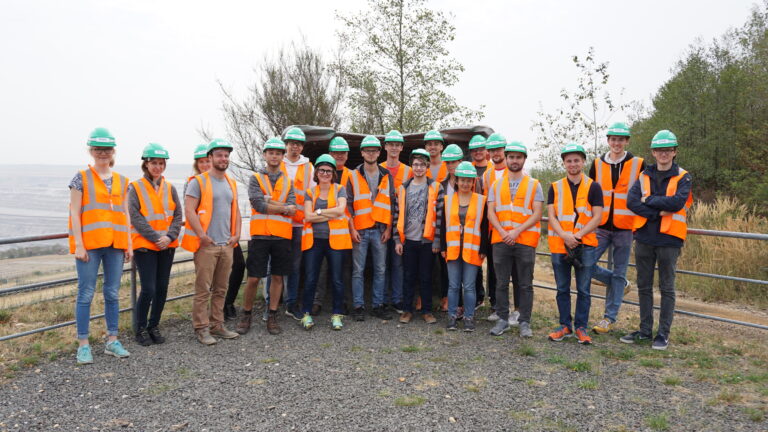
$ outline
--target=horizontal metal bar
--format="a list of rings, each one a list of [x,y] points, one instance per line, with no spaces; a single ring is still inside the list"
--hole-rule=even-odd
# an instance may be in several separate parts
[[[40,241],[53,240],[67,238],[69,234],[65,233],[61,233],[57,234],[52,234],[29,236],[0,238],[0,245]]]

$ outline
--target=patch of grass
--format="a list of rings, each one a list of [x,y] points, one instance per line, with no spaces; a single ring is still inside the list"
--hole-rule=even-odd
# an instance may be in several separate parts
[[[748,374],[743,377],[748,381],[755,383],[761,383],[767,381],[768,381],[768,372],[764,372],[762,373],[752,374]]]
[[[510,410],[508,413],[509,417],[510,417],[515,420],[522,421],[529,421],[534,420],[535,416],[528,411],[522,411]]]
[[[377,396],[382,397],[390,397],[391,395],[390,391],[388,390],[382,390],[377,393]]]
[[[645,358],[647,359],[640,359],[638,363],[640,366],[659,369],[664,367],[665,366],[663,362],[661,360],[657,359],[649,359]]]
[[[599,384],[597,380],[593,378],[589,378],[591,379],[587,379],[580,381],[577,386],[581,389],[588,390],[596,390],[599,388]]]
[[[401,351],[403,352],[410,353],[416,353],[422,351],[422,348],[414,345],[409,345],[401,347]]]
[[[169,391],[175,389],[175,386],[173,386],[169,384],[159,384],[150,387],[146,389],[146,392],[155,395],[161,394]]]
[[[695,332],[685,327],[675,328],[674,337],[674,342],[678,344],[685,345],[691,345],[697,343],[699,339],[699,335]]]
[[[520,356],[535,357],[537,354],[535,348],[529,345],[525,344],[522,344],[517,350],[518,354],[522,355]]]
[[[648,427],[654,430],[659,431],[664,431],[669,430],[669,423],[667,414],[662,414],[649,416],[645,418],[645,422]]]
[[[715,349],[721,353],[726,355],[730,355],[741,356],[744,354],[744,350],[738,347],[731,347],[723,345],[714,345]]]
[[[422,406],[426,402],[426,398],[420,396],[414,395],[407,395],[409,396],[404,396],[396,398],[394,402],[395,406],[404,407]]]
[[[429,361],[437,363],[443,363],[448,361],[449,360],[445,357],[441,357],[440,356],[436,357],[433,357],[429,359]]]
[[[435,335],[441,335],[445,333],[446,332],[442,329],[436,329],[434,332]]]
[[[743,412],[748,416],[751,421],[756,422],[762,422],[765,417],[765,413],[762,409],[749,407],[743,408]]]
[[[12,314],[10,310],[0,310],[0,324],[4,324],[9,323],[12,317]]]
[[[592,370],[592,363],[585,361],[576,361],[574,362],[566,362],[565,365],[566,368],[576,372],[588,372]]]
[[[382,348],[381,351],[382,353],[387,354],[391,354],[393,351],[393,349],[389,348]]]
[[[28,356],[22,357],[20,361],[23,366],[27,367],[31,367],[36,365],[39,363],[40,359],[37,355],[32,355]]]
[[[546,382],[541,381],[532,379],[528,379],[524,382],[530,387],[542,387],[546,386]]]
[[[267,364],[276,363],[280,361],[276,358],[267,358],[261,360],[261,363]]]
[[[687,365],[702,369],[713,369],[715,366],[716,360],[704,352],[697,351],[691,353]]]
[[[737,372],[735,373],[731,373],[725,374],[720,376],[720,382],[726,384],[737,384],[741,383],[745,381],[745,377],[741,373]]]
[[[58,354],[55,352],[50,352],[48,356],[48,361],[54,361],[58,359]]]
[[[728,403],[735,403],[740,402],[743,398],[741,394],[735,391],[723,390],[717,397],[717,399],[723,402]]]
[[[188,378],[193,377],[194,373],[191,369],[184,367],[177,369],[176,373],[181,377],[184,378]]]
[[[487,379],[482,377],[476,377],[471,380],[471,383],[464,386],[465,390],[475,393],[479,393],[481,389],[485,387],[487,383]]]
[[[674,376],[669,376],[664,378],[662,382],[666,385],[671,386],[675,386],[680,385],[682,381],[680,377]]]
[[[353,346],[351,347],[350,348],[350,352],[359,352],[363,350],[363,348],[359,346]]]
[[[333,345],[330,343],[324,343],[320,345],[320,347],[326,349],[331,347]]]
[[[547,362],[553,364],[564,364],[567,362],[566,358],[560,355],[555,354],[547,358]]]
[[[606,348],[602,348],[598,350],[598,354],[606,358],[618,360],[628,361],[634,359],[636,355],[635,351],[631,349],[623,349],[616,351]]]

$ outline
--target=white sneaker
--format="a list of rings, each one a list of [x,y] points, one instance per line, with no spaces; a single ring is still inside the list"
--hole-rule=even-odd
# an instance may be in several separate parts
[[[487,317],[487,320],[490,321],[498,321],[499,319],[499,317],[495,311],[492,314]]]
[[[516,311],[512,311],[509,315],[508,322],[510,326],[518,326],[519,324],[519,318],[520,314],[519,311],[514,310]]]

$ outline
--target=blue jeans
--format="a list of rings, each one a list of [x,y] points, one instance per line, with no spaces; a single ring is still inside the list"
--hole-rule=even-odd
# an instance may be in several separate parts
[[[434,263],[435,255],[432,251],[432,243],[424,243],[420,241],[406,240],[403,247],[404,281],[403,289],[404,299],[404,311],[414,313],[414,295],[417,284],[419,287],[419,293],[421,300],[421,314],[432,313],[432,272]]]
[[[331,248],[328,239],[319,239],[315,238],[313,246],[304,252],[303,258],[305,262],[305,287],[303,295],[303,313],[310,313],[313,306],[318,279],[323,258],[326,258],[328,262],[328,270],[331,276],[333,291],[333,314],[341,314],[342,310],[344,291],[342,272],[342,267],[345,250],[335,250]]]
[[[386,264],[387,244],[381,242],[381,231],[374,227],[359,231],[361,240],[360,243],[353,243],[353,266],[352,277],[353,303],[355,308],[364,307],[364,281],[363,281],[365,266],[368,250],[370,248],[372,252],[373,273],[372,290],[372,307],[377,307],[382,306],[384,298]]]
[[[460,258],[447,262],[447,268],[449,288],[448,289],[448,314],[452,317],[456,317],[459,300],[459,294],[463,292],[464,316],[473,319],[476,301],[476,293],[475,286],[477,273],[480,267],[463,261],[464,260]]]
[[[571,295],[570,291],[571,281],[571,271],[572,265],[565,260],[566,254],[553,253],[551,257],[557,288],[556,298],[559,312],[559,321],[561,325],[572,329],[574,324],[576,328],[586,328],[588,323],[591,302],[590,289],[592,270],[596,261],[596,248],[591,246],[584,246],[581,258],[582,267],[575,268],[575,273],[577,296],[573,326],[571,314]]]
[[[596,260],[599,260],[608,247],[612,244],[613,248],[612,256],[613,262],[613,271],[601,267],[596,263],[593,269],[593,278],[600,281],[606,285],[606,296],[604,317],[610,321],[615,322],[617,318],[618,312],[623,300],[627,268],[631,251],[633,238],[632,231],[628,230],[611,231],[602,229],[597,229],[598,246],[596,250]]]
[[[402,256],[395,253],[395,243],[394,239],[390,239],[387,244],[388,252],[388,271],[386,271],[386,277],[387,281],[385,286],[390,288],[385,290],[385,298],[383,302],[396,305],[402,303],[403,299],[403,276],[404,278]]]
[[[77,334],[77,339],[87,339],[89,335],[90,307],[96,288],[97,277],[100,266],[103,262],[103,292],[105,307],[104,313],[107,326],[107,336],[117,336],[118,332],[119,316],[118,293],[122,274],[124,257],[124,250],[111,247],[104,247],[87,251],[89,258],[89,262],[76,261],[76,269],[78,277],[78,288],[75,311]]]

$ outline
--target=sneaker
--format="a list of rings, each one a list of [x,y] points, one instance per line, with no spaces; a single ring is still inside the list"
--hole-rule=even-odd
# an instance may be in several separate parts
[[[499,336],[503,334],[510,329],[510,328],[509,324],[507,320],[504,320],[498,319],[493,327],[490,331],[489,333],[494,336]]]
[[[447,326],[446,324],[446,329],[450,331],[454,331],[457,330],[457,321],[455,317],[448,317]]]
[[[624,343],[631,344],[637,342],[651,339],[651,335],[646,335],[637,330],[633,332],[621,337],[619,340]]]
[[[400,315],[399,320],[399,322],[405,324],[409,324],[413,317],[413,315],[411,312],[404,312]]]
[[[118,340],[116,340],[107,343],[105,347],[104,354],[111,355],[118,358],[125,358],[130,356],[130,354],[122,345]]]
[[[510,326],[518,326],[519,324],[519,319],[520,315],[519,311],[515,310],[509,314],[508,322]]]
[[[76,357],[77,365],[93,364],[93,358],[91,350],[90,345],[83,345],[78,348]]]
[[[198,341],[202,344],[207,345],[213,345],[217,343],[217,340],[211,336],[209,331],[206,327],[195,331],[196,336]]]
[[[604,318],[598,324],[594,326],[592,330],[596,333],[600,334],[604,334],[607,333],[613,329],[613,324],[609,320]]]
[[[391,320],[393,316],[389,314],[386,310],[384,306],[379,306],[377,307],[373,307],[370,313],[371,315],[372,316],[378,318],[382,320]]]
[[[352,314],[353,317],[355,321],[359,321],[361,322],[365,320],[365,312],[363,307],[357,307],[353,309]]]
[[[312,316],[318,316],[320,313],[322,309],[322,306],[319,304],[313,304],[310,314]]]
[[[463,319],[464,329],[463,327],[464,332],[474,332],[476,327],[475,326],[475,322],[474,318],[466,317]]]
[[[488,322],[489,321],[498,321],[499,319],[499,317],[495,310],[487,317]]]
[[[331,321],[332,329],[335,330],[341,330],[343,326],[343,324],[342,320],[343,316],[340,314],[333,314],[331,317]]]
[[[525,338],[529,338],[533,337],[533,333],[530,326],[529,322],[520,322],[519,325],[519,332],[521,337]]]
[[[152,327],[154,328],[150,328],[146,331],[148,331],[150,337],[155,344],[160,344],[164,343],[166,339],[164,338],[160,332],[158,327]]]
[[[422,315],[422,317],[427,324],[434,324],[438,321],[437,320],[432,313],[426,313]]]
[[[441,302],[440,311],[443,312],[447,312],[448,310],[448,298],[446,297],[442,297]]]
[[[228,320],[233,319],[237,317],[237,311],[234,305],[235,304],[225,304],[223,310],[225,320]]]
[[[251,327],[252,323],[252,311],[244,311],[243,315],[237,325],[235,330],[238,334],[243,335],[248,333]]]
[[[625,278],[624,295],[626,296],[631,290],[631,284],[629,280]]]
[[[654,339],[652,345],[652,349],[657,350],[666,350],[669,344],[668,338],[666,338],[659,334],[657,334],[657,335]]]
[[[575,332],[578,343],[588,345],[592,343],[591,339],[588,334],[587,330],[583,327],[578,327]]]
[[[401,302],[400,302],[393,305],[394,311],[398,314],[403,314],[404,312],[404,304]]]
[[[302,327],[306,330],[311,330],[313,326],[314,328],[314,323],[313,319],[309,313],[305,313],[301,320],[301,323]]]
[[[273,335],[277,335],[281,333],[281,328],[277,320],[277,311],[269,311],[267,321],[266,327],[268,332]]]
[[[548,338],[553,341],[560,341],[567,337],[572,337],[573,333],[570,328],[564,326],[560,326],[548,335]]]
[[[213,336],[217,336],[226,339],[234,339],[239,337],[239,334],[228,329],[222,324],[218,326],[210,329],[209,333]]]
[[[153,344],[153,342],[148,332],[145,328],[139,328],[134,338],[137,343],[142,346],[149,346]]]
[[[290,317],[298,321],[302,320],[303,316],[303,315],[299,309],[299,308],[298,304],[288,304],[290,305],[286,305],[285,314]]]

